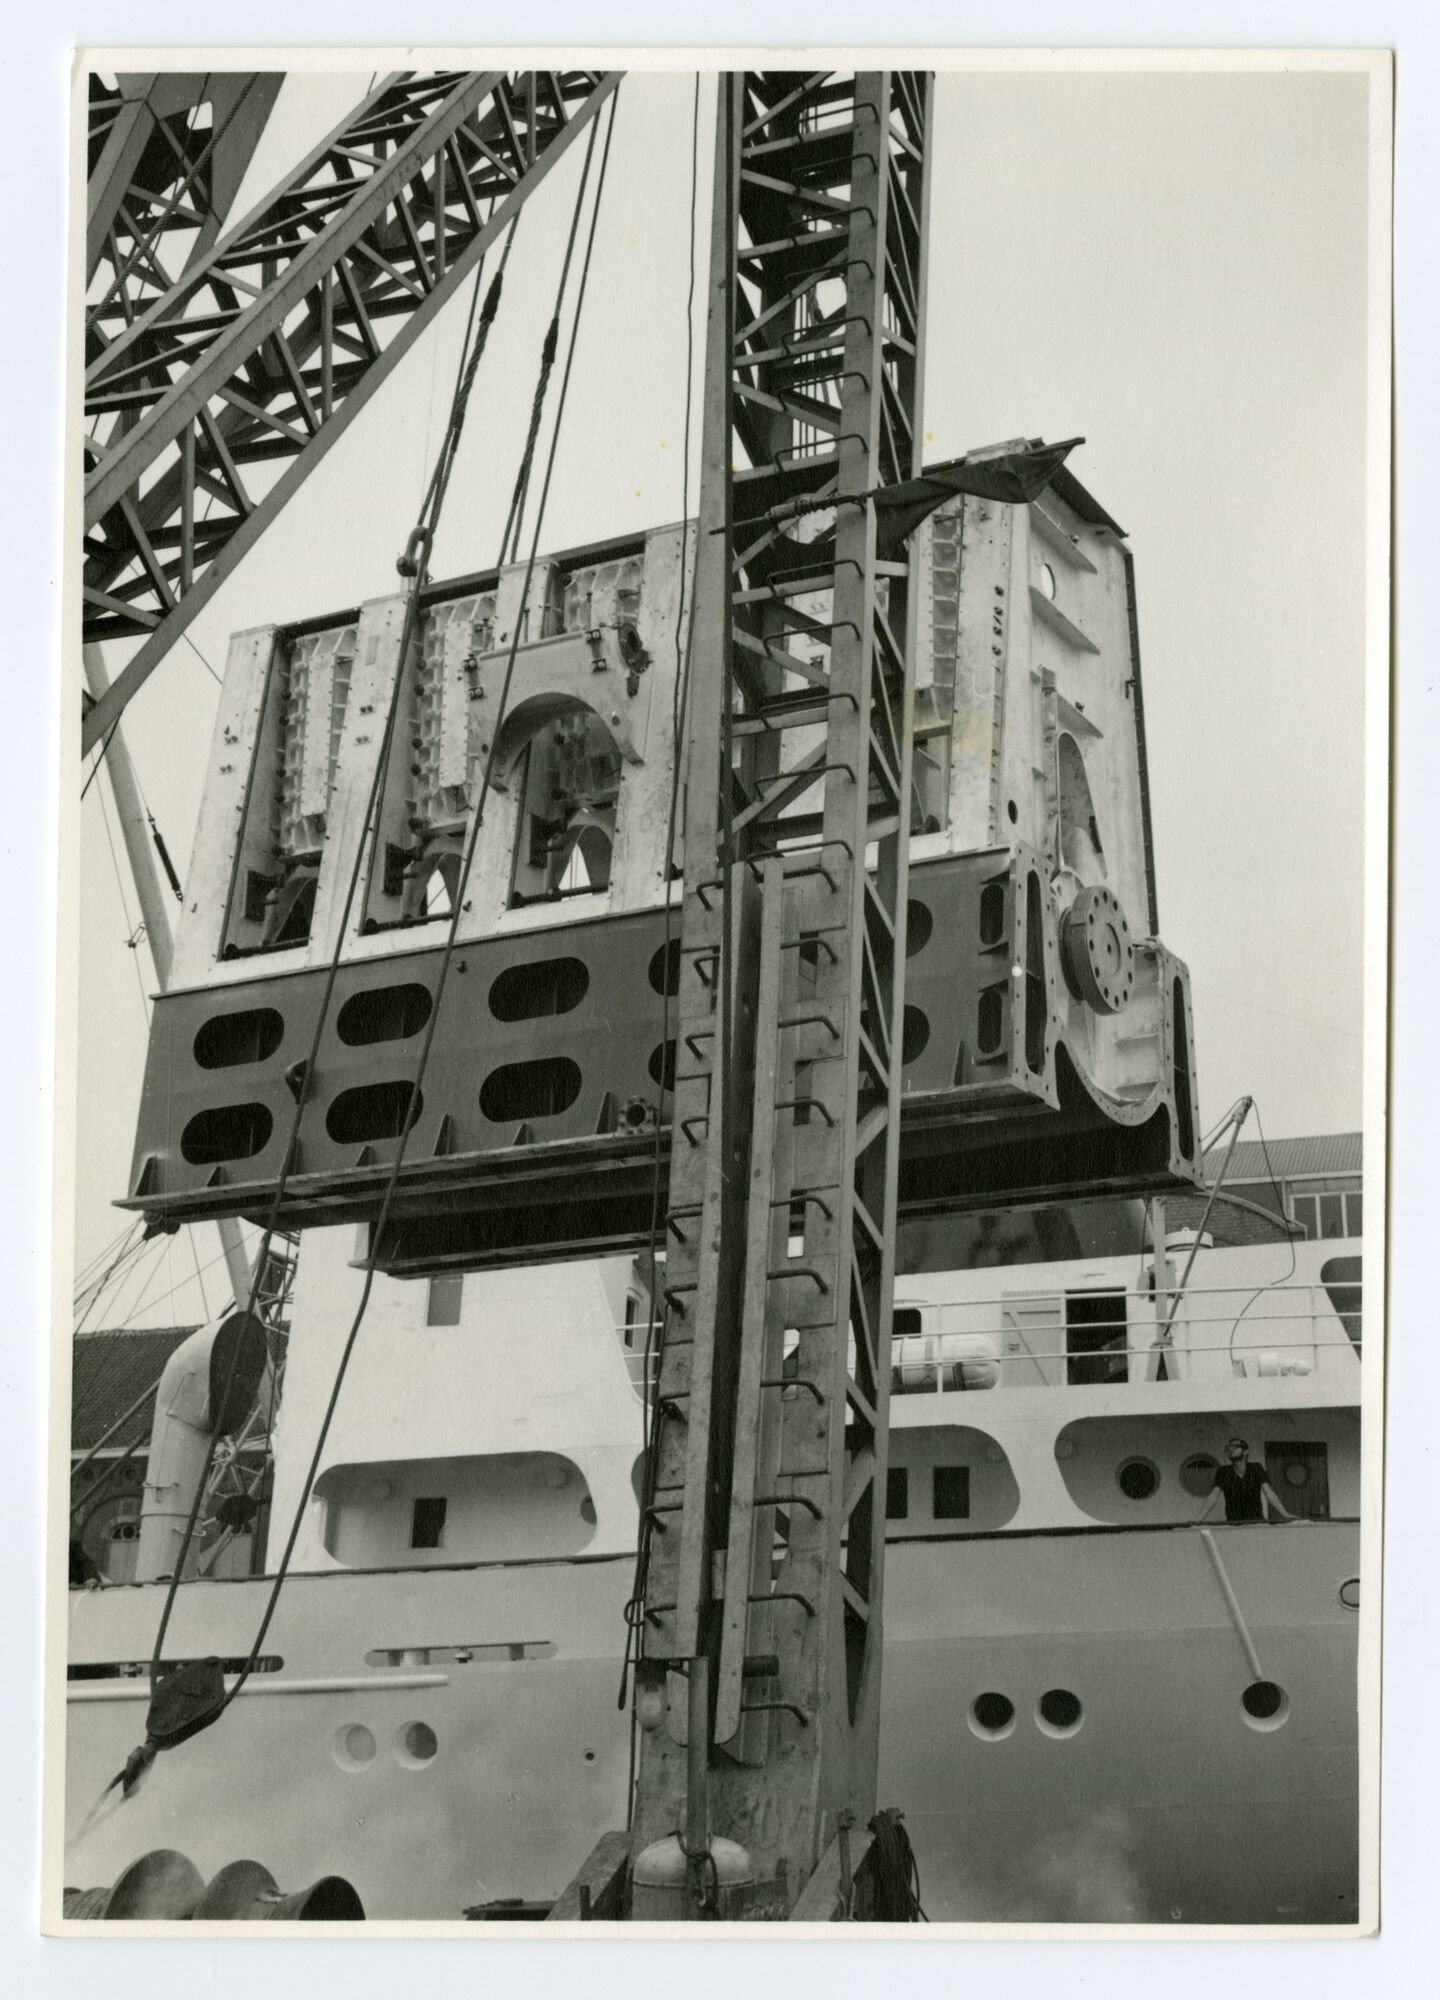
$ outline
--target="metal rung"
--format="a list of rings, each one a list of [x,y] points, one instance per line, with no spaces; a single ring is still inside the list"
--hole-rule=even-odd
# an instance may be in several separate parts
[[[799,1097],[786,1100],[776,1100],[776,1109],[795,1109],[804,1108],[817,1110],[829,1126],[833,1128],[836,1122],[833,1116],[819,1100],[812,1097]]]
[[[810,1717],[807,1712],[794,1702],[782,1699],[757,1703],[742,1703],[740,1713],[747,1714],[776,1711],[784,1711],[792,1714],[802,1726],[810,1726]]]
[[[767,1280],[771,1282],[787,1279],[810,1278],[815,1282],[817,1289],[822,1295],[828,1293],[830,1288],[825,1278],[813,1265],[797,1265],[793,1264],[780,1267],[767,1271]]]
[[[831,1016],[823,1010],[816,1009],[781,1017],[777,1025],[781,1030],[812,1025],[819,1025],[827,1028],[832,1038],[838,1042],[841,1038],[840,1031]]]
[[[778,1654],[773,1653],[746,1656],[742,1662],[742,1678],[754,1679],[776,1677],[780,1672],[780,1662]]]
[[[834,1209],[824,1195],[814,1190],[792,1189],[788,1195],[775,1198],[770,1204],[771,1208],[788,1207],[796,1205],[812,1205],[820,1209],[827,1219],[834,1219]]]
[[[782,1507],[799,1506],[805,1509],[818,1521],[824,1518],[822,1508],[806,1496],[794,1493],[769,1495],[757,1495],[753,1504],[757,1507],[771,1506]]]
[[[824,1407],[826,1398],[822,1390],[810,1379],[797,1376],[783,1376],[778,1378],[763,1378],[758,1386],[763,1389],[778,1389],[787,1390],[792,1388],[808,1390],[818,1406]]]
[[[771,1603],[788,1600],[798,1602],[810,1617],[815,1617],[815,1608],[813,1602],[804,1594],[796,1590],[783,1590],[767,1593],[751,1593],[746,1601],[754,1603]]]
[[[826,936],[818,932],[810,932],[798,937],[784,941],[781,947],[782,951],[800,949],[809,944],[813,944],[826,952],[832,964],[838,964],[838,955]]]
[[[687,1140],[693,1147],[699,1143],[692,1133],[691,1127],[696,1126],[708,1128],[709,1120],[709,1113],[696,1115],[681,1121],[680,1126]]]

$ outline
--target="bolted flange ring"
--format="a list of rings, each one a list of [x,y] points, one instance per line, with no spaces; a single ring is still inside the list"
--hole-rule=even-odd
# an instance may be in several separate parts
[[[1064,919],[1061,934],[1061,956],[1067,982],[1075,995],[1100,1014],[1118,1013],[1128,1002],[1134,985],[1134,949],[1125,913],[1114,894],[1102,885],[1082,888]]]

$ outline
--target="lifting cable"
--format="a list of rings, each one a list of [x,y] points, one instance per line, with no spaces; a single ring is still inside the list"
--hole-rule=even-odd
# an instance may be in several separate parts
[[[693,605],[687,626],[686,590],[689,536],[689,468],[693,403],[694,301],[696,284],[700,74],[695,72],[692,113],[688,288],[686,303],[686,361],[682,469],[682,501],[679,594],[675,627],[676,673],[672,696],[672,768],[666,836],[662,1000],[662,1052],[670,1043],[672,929],[674,910],[671,888],[677,833],[680,827],[681,775],[693,632]],[[658,1404],[658,1375],[664,1349],[664,1329],[656,1342],[656,1266],[662,1228],[662,1127],[657,1116],[652,1181],[649,1251],[650,1308],[643,1354],[641,1391],[644,1471],[640,1503],[633,1588],[625,1609],[626,1628],[617,1709],[625,1709],[632,1656],[638,1663],[650,1550],[649,1512],[654,1500],[654,1422],[650,1385],[653,1365]],[[637,1725],[632,1712],[630,1739],[630,1777],[627,1789],[627,1828],[633,1813]]]
[[[216,1660],[162,1674],[163,1642],[196,1527],[218,1440],[210,1441],[166,1597],[150,1663],[151,1702],[146,1738],[105,1790],[120,1786],[128,1798],[161,1748],[180,1743],[218,1719],[243,1688],[256,1663],[285,1582],[343,1381],[369,1303],[384,1226],[403,1166],[410,1133],[455,948],[467,881],[491,781],[499,737],[498,726],[487,756],[438,976],[434,1004],[396,1153],[373,1232],[360,1303],[349,1330],[279,1568],[245,1664],[228,1692]],[[451,414],[417,524],[397,565],[411,583],[399,651],[397,674],[345,900],[309,1052],[298,1073],[296,1109],[267,1221],[256,1255],[247,1312],[253,1316],[266,1259],[297,1152],[299,1127],[335,985],[368,843],[364,832],[375,822],[401,701],[405,667],[418,625],[420,593],[463,426],[466,404],[499,302],[504,265],[514,241],[513,223],[502,261],[475,324],[484,264],[479,265]],[[535,566],[588,277],[615,116],[613,99],[556,419],[524,585],[527,594]],[[585,198],[599,121],[592,126],[576,202],[577,217]],[[521,635],[518,620],[499,702],[502,717]],[[238,1342],[229,1368],[232,1381],[240,1353]],[[474,347],[464,361],[473,327]]]
[[[348,1367],[368,1307],[386,1225],[414,1126],[413,1107],[417,1104],[441,1014],[444,995],[457,946],[465,896],[499,748],[501,730],[521,636],[521,622],[518,618],[511,639],[492,735],[463,857],[434,991],[433,1006],[418,1060],[406,1117],[372,1233],[361,1295],[342,1352],[282,1557],[260,1624],[243,1668],[223,1699],[220,1712],[234,1701],[251,1673],[267,1634],[293,1554]],[[578,336],[613,133],[616,100],[612,101],[560,393],[520,601],[525,604],[533,578]],[[584,199],[598,123],[592,125],[576,210]]]
[[[581,203],[577,201],[564,254],[554,309],[543,344],[541,365],[534,393],[527,435],[500,545],[499,567],[518,561],[524,510],[527,502],[536,445],[548,386],[558,347],[561,313],[581,212]],[[596,128],[593,123],[582,177],[582,191],[589,172]]]
[[[405,665],[418,620],[419,593],[424,579],[424,562],[413,559],[421,545],[428,555],[454,456],[454,441],[464,420],[465,401],[499,304],[504,266],[516,234],[513,226],[499,267],[475,321],[483,279],[483,258],[477,268],[459,374],[440,455],[422,501],[419,521],[398,564],[410,583],[398,658],[400,664],[377,756],[366,808],[365,829],[375,820],[399,712]],[[331,1005],[368,844],[363,832],[359,840],[308,1052],[295,1077],[295,1107],[279,1174],[256,1254],[246,1313],[255,1314],[269,1250],[298,1153],[299,1130]],[[153,1692],[158,1680],[163,1643],[178,1586],[191,1546],[217,1440],[211,1439],[161,1616],[149,1673]],[[221,1404],[227,1402],[240,1351],[237,1343]],[[474,350],[466,361],[473,334]],[[444,481],[435,476],[444,468]]]

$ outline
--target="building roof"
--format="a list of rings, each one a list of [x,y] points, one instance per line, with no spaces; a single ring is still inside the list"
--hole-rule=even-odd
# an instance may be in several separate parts
[[[96,1330],[79,1334],[73,1343],[71,1452],[87,1452],[145,1390],[150,1393],[111,1442],[117,1449],[148,1438],[153,1415],[154,1393],[169,1356],[195,1329],[191,1326],[157,1328]]]
[[[1268,1180],[1272,1172],[1278,1181],[1308,1176],[1357,1175],[1362,1171],[1362,1134],[1355,1132],[1270,1140],[1268,1146],[1269,1162],[1267,1166],[1265,1147],[1256,1139],[1237,1142],[1226,1176],[1227,1186]],[[1213,1178],[1226,1156],[1223,1141],[1206,1156],[1207,1174]]]

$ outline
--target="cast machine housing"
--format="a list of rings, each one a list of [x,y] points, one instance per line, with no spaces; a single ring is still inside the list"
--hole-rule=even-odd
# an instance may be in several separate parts
[[[282,1227],[375,1222],[408,1111],[413,1126],[377,1253],[380,1269],[416,1273],[639,1249],[664,1206],[675,1040],[681,854],[667,855],[675,767],[674,708],[695,539],[677,524],[542,560],[523,601],[523,566],[425,586],[417,642],[400,662],[405,600],[395,595],[287,628],[263,627],[232,638],[169,990],[156,998],[128,1205],[165,1226],[225,1215],[267,1217],[301,1107],[278,1217]],[[1028,506],[957,496],[917,530],[923,595],[917,660],[900,1215],[1189,1186],[1197,1177],[1195,1077],[1186,968],[1158,942],[1133,570],[1122,532],[1066,469]],[[455,952],[418,1105],[411,1091],[457,893],[462,901]],[[397,671],[401,700],[374,824],[365,824]],[[487,757],[494,771],[468,879],[460,867]],[[337,943],[340,962],[313,1069],[306,1064]],[[806,731],[789,731],[785,762],[806,754]],[[517,629],[513,682],[501,713],[502,681]]]

